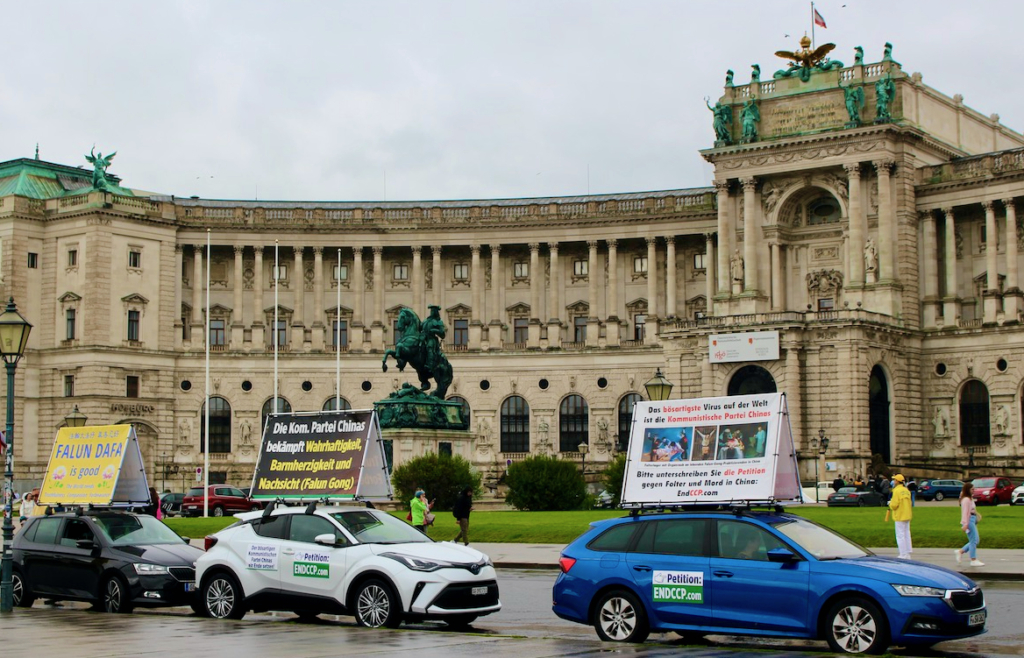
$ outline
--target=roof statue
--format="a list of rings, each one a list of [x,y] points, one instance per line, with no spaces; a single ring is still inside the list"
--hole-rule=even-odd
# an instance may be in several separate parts
[[[751,98],[745,103],[741,112],[742,136],[741,143],[751,143],[757,141],[758,137],[758,125],[761,119],[760,111],[757,105],[756,99]]]
[[[854,86],[845,86],[840,83],[840,88],[843,89],[845,97],[845,104],[849,119],[846,125],[847,128],[853,128],[861,125],[861,117],[860,113],[865,103],[865,93],[862,85]]]
[[[85,156],[86,160],[94,166],[92,181],[92,187],[96,190],[107,190],[114,187],[106,174],[106,170],[110,165],[117,152],[104,156],[101,154],[94,154],[95,146],[93,146],[89,155]]]
[[[786,78],[798,75],[802,81],[807,82],[810,78],[811,73],[814,69],[825,71],[836,68],[843,68],[842,62],[829,60],[826,55],[836,47],[834,43],[827,43],[813,50],[810,49],[811,41],[805,34],[800,41],[801,49],[795,52],[785,51],[777,51],[775,55],[792,61],[788,69],[776,71],[773,76],[775,79]]]
[[[708,108],[713,114],[713,126],[716,137],[715,147],[731,145],[731,133],[733,121],[732,107],[728,105],[724,105],[720,102],[716,102],[716,105],[712,107],[709,102],[709,97],[705,97],[705,101]]]
[[[886,123],[892,121],[891,106],[894,99],[896,90],[895,85],[892,79],[891,73],[887,73],[885,77],[881,78],[875,82],[876,100],[876,116],[875,123]]]

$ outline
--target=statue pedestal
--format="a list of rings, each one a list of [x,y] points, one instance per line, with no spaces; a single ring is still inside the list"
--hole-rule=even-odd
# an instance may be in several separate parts
[[[392,458],[392,469],[412,459],[429,453],[440,454],[443,448],[446,453],[450,449],[452,455],[458,455],[473,463],[476,434],[466,430],[453,430],[406,428],[394,429],[390,428],[381,430],[382,440],[391,442]]]

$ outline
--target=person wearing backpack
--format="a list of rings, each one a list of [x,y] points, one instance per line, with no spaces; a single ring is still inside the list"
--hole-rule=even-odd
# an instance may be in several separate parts
[[[461,539],[464,544],[468,546],[468,539],[469,517],[472,510],[472,501],[473,487],[466,487],[459,495],[453,507],[452,512],[460,528],[460,532],[452,541],[457,543]]]

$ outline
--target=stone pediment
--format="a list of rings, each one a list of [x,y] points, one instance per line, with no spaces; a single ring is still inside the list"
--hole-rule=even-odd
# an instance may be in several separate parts
[[[339,314],[339,309],[341,317],[350,316],[353,314],[353,310],[350,308],[342,305],[340,306],[335,306],[328,308],[325,312],[330,316],[335,316]]]
[[[81,296],[73,292],[68,291],[58,298],[58,301],[63,304],[77,302],[82,300]]]
[[[471,308],[465,304],[459,303],[445,309],[447,314],[452,315],[462,315],[462,316],[471,314]]]
[[[626,304],[626,308],[632,311],[646,310],[648,306],[647,298],[638,298]]]
[[[578,300],[572,304],[566,306],[566,310],[572,313],[587,313],[589,310],[589,305],[586,301],[582,300]]]
[[[148,304],[148,299],[141,295],[137,293],[133,293],[121,298],[121,301],[126,304]]]
[[[223,305],[218,303],[211,306],[210,311],[211,315],[226,314],[230,314],[232,311],[232,309]]]
[[[287,307],[279,304],[277,307],[279,315],[284,315],[293,313],[293,309]],[[264,313],[268,315],[273,315],[275,308],[274,306],[269,306],[264,309]]]
[[[506,312],[515,315],[521,314],[525,315],[529,315],[530,311],[530,305],[520,302],[512,305],[506,308]]]
[[[399,304],[386,309],[386,314],[393,315],[397,316],[402,310],[409,307],[403,304]]]

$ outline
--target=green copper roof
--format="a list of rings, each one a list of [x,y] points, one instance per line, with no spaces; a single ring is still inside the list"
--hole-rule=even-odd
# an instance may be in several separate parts
[[[0,196],[16,195],[37,199],[44,199],[88,193],[92,187],[92,171],[82,168],[76,168],[34,159],[23,158],[0,163]],[[132,195],[130,190],[118,187],[115,192],[119,194]],[[121,179],[108,174],[108,178],[116,185]]]

